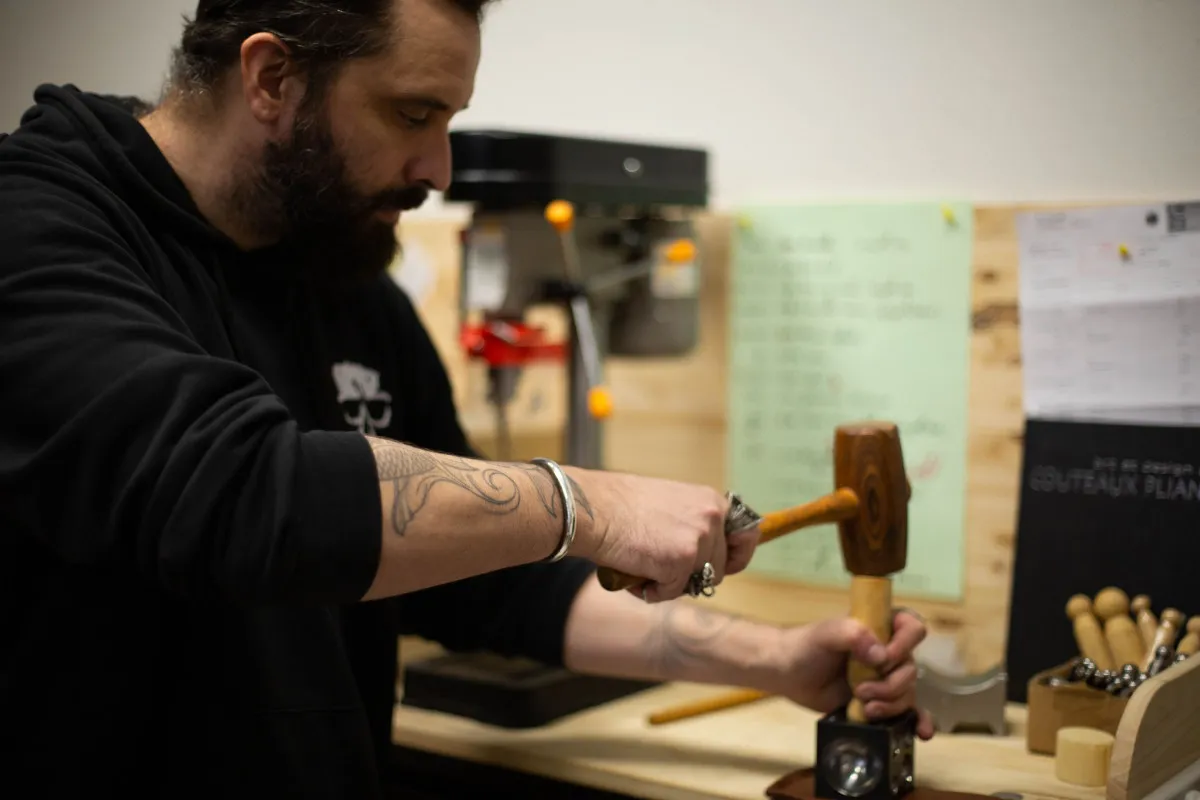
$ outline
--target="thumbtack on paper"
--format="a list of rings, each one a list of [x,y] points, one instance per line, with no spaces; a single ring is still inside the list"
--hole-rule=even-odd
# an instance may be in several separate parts
[[[948,206],[942,206],[942,215],[944,219],[949,225],[956,225],[956,217],[952,208]]]
[[[1129,249],[1127,245],[1121,244],[1118,249],[1118,251],[1122,259],[1128,259],[1130,255]]]

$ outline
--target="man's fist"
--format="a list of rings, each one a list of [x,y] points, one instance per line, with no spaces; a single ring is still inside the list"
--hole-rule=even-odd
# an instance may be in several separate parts
[[[587,492],[596,519],[577,546],[578,553],[596,564],[648,579],[648,585],[632,590],[649,602],[669,601],[686,593],[693,574],[702,573],[706,564],[711,565],[714,587],[727,575],[743,571],[750,562],[760,536],[756,527],[726,537],[725,524],[730,500],[711,487],[611,472],[572,470],[572,476]]]

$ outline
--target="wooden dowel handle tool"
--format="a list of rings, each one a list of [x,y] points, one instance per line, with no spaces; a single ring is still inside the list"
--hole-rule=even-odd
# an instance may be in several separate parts
[[[1200,651],[1200,617],[1193,616],[1186,623],[1186,634],[1180,642],[1175,653],[1186,655],[1190,657]]]
[[[1066,608],[1066,613],[1072,623],[1074,634],[1080,654],[1092,660],[1101,670],[1113,670],[1118,667],[1112,654],[1099,622],[1094,613],[1091,600],[1086,594],[1077,594],[1069,598]]]
[[[751,703],[769,697],[768,693],[757,690],[743,689],[733,691],[710,698],[669,708],[649,715],[648,722],[652,725],[661,725]]]
[[[1134,619],[1130,615],[1130,601],[1127,594],[1118,587],[1107,587],[1098,593],[1093,602],[1093,609],[1097,618],[1103,621],[1104,634],[1116,668],[1129,664],[1138,665],[1145,653],[1145,646]]]
[[[1184,626],[1185,618],[1181,612],[1174,608],[1166,608],[1160,616],[1159,626],[1149,654],[1142,666],[1143,670],[1148,670],[1156,652],[1160,646],[1166,646],[1174,648],[1180,629]]]
[[[1150,597],[1144,594],[1135,596],[1131,602],[1131,610],[1135,616],[1137,626],[1143,642],[1143,661],[1145,656],[1151,653],[1158,626],[1158,621],[1152,609]],[[1142,663],[1141,660],[1133,663]]]

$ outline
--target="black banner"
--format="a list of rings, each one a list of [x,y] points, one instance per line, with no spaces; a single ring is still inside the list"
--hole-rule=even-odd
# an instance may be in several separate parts
[[[1006,658],[1011,702],[1025,702],[1028,681],[1034,674],[1078,655],[1071,622],[1064,611],[1069,598],[1078,592],[1093,597],[1106,586],[1118,586],[1131,597],[1147,594],[1157,617],[1164,608],[1175,607],[1188,617],[1200,613],[1200,428],[1028,420],[1026,427],[1022,481]]]

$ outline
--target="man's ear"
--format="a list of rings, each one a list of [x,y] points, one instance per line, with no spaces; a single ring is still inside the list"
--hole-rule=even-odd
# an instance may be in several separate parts
[[[260,32],[246,39],[240,48],[241,88],[251,115],[262,124],[270,126],[286,124],[303,98],[305,87],[304,77],[290,56],[290,48],[274,34]]]

